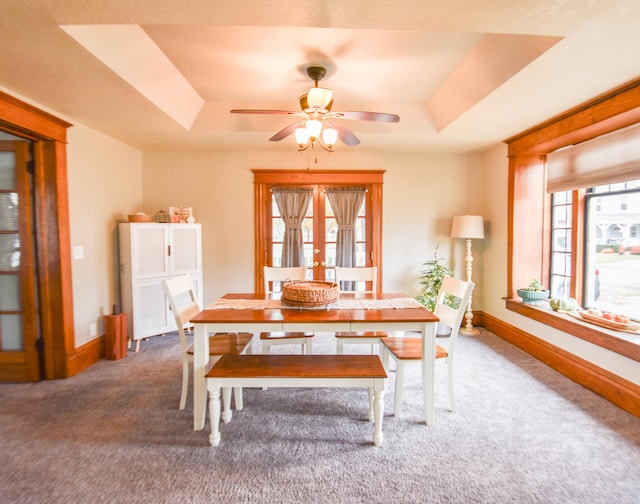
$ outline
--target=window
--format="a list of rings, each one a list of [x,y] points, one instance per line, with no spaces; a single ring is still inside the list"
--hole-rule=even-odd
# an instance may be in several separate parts
[[[552,246],[551,253],[551,279],[550,286],[552,296],[559,297],[568,296],[570,293],[570,288],[572,257],[572,248],[571,244],[572,234],[572,195],[570,190],[552,194],[552,225],[551,229],[552,237],[551,242]]]
[[[640,285],[636,280],[640,275],[640,241],[637,237],[640,226],[640,180],[602,185],[581,191],[564,191],[552,194],[552,206],[550,280],[552,296],[571,296],[579,299],[583,307],[594,307],[640,320]],[[583,241],[577,245],[583,249],[583,254],[575,254],[571,244],[572,229],[577,229],[584,225]],[[584,199],[583,212],[574,214],[571,209],[573,198]],[[572,272],[572,260],[575,256],[576,260],[583,256],[583,261]],[[576,290],[582,285],[581,291]]]
[[[576,187],[576,172],[558,170],[550,181],[547,169],[548,155],[561,149],[607,138],[612,133],[633,135],[640,130],[640,79],[635,79],[507,140],[509,164],[507,287],[506,307],[510,310],[635,360],[640,360],[640,348],[624,334],[577,322],[571,317],[560,316],[548,310],[522,305],[517,295],[517,289],[530,283],[533,277],[550,286],[551,279],[552,194],[567,191],[572,193],[572,222],[579,220],[581,225],[573,225],[571,231],[571,269],[570,292],[582,294],[588,281],[584,274],[585,256],[584,245],[586,192],[587,188],[640,179],[640,164],[637,160],[623,159],[614,155],[620,152],[636,155],[640,149],[612,149],[599,157],[589,156],[580,159],[582,174],[581,187]],[[599,181],[603,174],[616,177],[616,180]],[[632,198],[628,194],[628,212],[632,213]],[[601,211],[605,211],[605,197],[601,196]],[[634,226],[628,235],[640,232]]]
[[[585,196],[585,252],[583,306],[593,306],[604,311],[610,311],[640,320],[640,246],[640,241],[637,237],[640,226],[640,179],[623,183],[602,185],[587,190]],[[602,200],[602,210],[597,212],[595,200]]]

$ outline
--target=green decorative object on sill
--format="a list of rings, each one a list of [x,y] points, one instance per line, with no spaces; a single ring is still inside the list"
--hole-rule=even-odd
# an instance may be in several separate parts
[[[523,303],[528,304],[536,304],[548,299],[550,292],[545,288],[540,283],[537,279],[533,279],[533,280],[528,287],[519,289],[517,291],[518,296],[521,297]]]

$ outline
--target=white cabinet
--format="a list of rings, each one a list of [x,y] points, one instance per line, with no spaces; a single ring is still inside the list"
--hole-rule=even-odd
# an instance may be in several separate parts
[[[136,350],[140,339],[175,330],[175,324],[161,282],[165,278],[185,274],[190,274],[200,305],[202,306],[202,269],[201,224],[127,223],[120,223],[119,228],[120,282],[121,304],[122,312],[127,314],[128,337],[136,342]]]

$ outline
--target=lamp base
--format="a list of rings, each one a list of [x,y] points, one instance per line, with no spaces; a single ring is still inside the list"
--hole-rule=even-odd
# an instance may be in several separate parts
[[[470,328],[462,327],[459,329],[459,333],[462,334],[472,336],[476,336],[480,335],[480,331],[476,328],[474,327]]]

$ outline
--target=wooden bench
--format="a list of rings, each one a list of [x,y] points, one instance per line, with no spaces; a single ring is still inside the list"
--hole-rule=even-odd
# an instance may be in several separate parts
[[[369,421],[374,423],[373,441],[375,446],[381,446],[383,438],[382,427],[384,390],[387,375],[378,356],[373,355],[234,355],[229,354],[221,357],[206,375],[211,426],[210,445],[217,446],[221,438],[219,426],[221,414],[221,389],[224,410],[222,416],[223,423],[229,423],[232,415],[230,406],[231,398],[230,391],[232,387],[283,387],[287,388],[328,387],[360,387],[367,388],[369,392]]]

